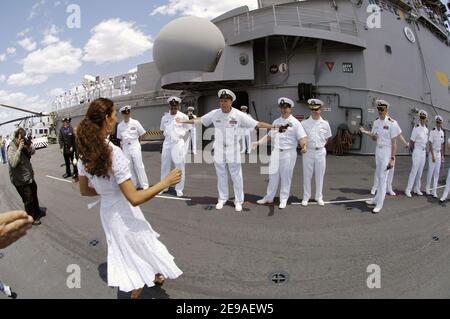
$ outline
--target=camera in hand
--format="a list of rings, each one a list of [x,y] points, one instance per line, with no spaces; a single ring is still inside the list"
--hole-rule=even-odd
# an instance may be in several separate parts
[[[292,126],[292,125],[293,124],[289,123],[285,125],[282,125],[279,129],[279,133],[284,133],[288,128]]]
[[[24,145],[27,146],[31,146],[32,144],[32,137],[30,136],[26,136],[24,139]]]

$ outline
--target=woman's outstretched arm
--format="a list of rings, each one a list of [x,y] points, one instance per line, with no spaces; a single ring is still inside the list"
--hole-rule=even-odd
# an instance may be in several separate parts
[[[155,185],[145,190],[137,190],[131,180],[128,180],[119,185],[122,192],[130,203],[135,207],[140,205],[150,200],[160,193],[163,190],[177,184],[181,181],[182,172],[178,169],[175,169],[164,179]]]

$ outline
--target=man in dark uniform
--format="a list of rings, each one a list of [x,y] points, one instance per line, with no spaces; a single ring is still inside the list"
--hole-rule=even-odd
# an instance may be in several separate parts
[[[71,120],[70,118],[63,118],[63,125],[60,130],[59,137],[60,150],[64,157],[66,169],[66,173],[62,176],[65,178],[71,177],[76,180],[78,179],[78,173],[77,166],[72,164],[74,163],[75,145],[75,136],[73,128],[70,124]],[[70,165],[73,165],[73,169],[74,173],[72,177]]]

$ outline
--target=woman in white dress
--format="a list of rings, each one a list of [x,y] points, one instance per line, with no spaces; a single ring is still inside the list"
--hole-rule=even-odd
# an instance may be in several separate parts
[[[132,291],[131,298],[135,299],[139,298],[144,286],[152,287],[156,284],[162,284],[166,278],[174,279],[181,275],[182,271],[174,264],[174,258],[163,244],[158,240],[159,234],[155,232],[147,221],[138,205],[145,203],[163,190],[180,182],[181,176],[181,171],[177,170],[172,171],[167,178],[154,186],[145,190],[137,191],[131,181],[131,175],[128,161],[121,149],[106,140],[108,135],[114,131],[116,120],[116,110],[112,100],[101,98],[91,103],[85,117],[78,127],[76,139],[79,158],[78,162],[80,190],[82,196],[101,196],[101,220],[105,232],[108,249],[107,260],[108,286],[117,287],[122,291],[128,292]]]

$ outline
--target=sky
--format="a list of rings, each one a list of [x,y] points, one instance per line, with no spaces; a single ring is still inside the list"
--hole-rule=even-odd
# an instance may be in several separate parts
[[[174,19],[183,16],[192,15],[211,19],[238,6],[247,5],[251,9],[257,9],[257,0],[130,0],[126,1],[108,0],[79,0],[75,1],[57,0],[0,0],[0,103],[16,106],[31,110],[49,112],[56,95],[81,84],[84,75],[114,76],[126,73],[140,64],[152,61],[153,42],[161,28]],[[10,111],[0,108],[0,123],[25,115],[21,112]],[[12,125],[0,128],[0,134],[11,133]],[[79,26],[73,18],[79,8]]]
[[[140,64],[152,61],[152,50],[154,40],[161,28],[174,19],[183,16],[192,15],[211,19],[238,6],[247,5],[252,9],[257,8],[257,0],[133,0],[123,1],[101,0],[80,0],[76,1],[54,0],[0,0],[0,103],[16,106],[30,110],[49,112],[56,95],[81,84],[84,75],[114,76],[126,73]],[[27,114],[0,108],[0,123]],[[0,127],[0,135],[10,133],[12,126]]]

